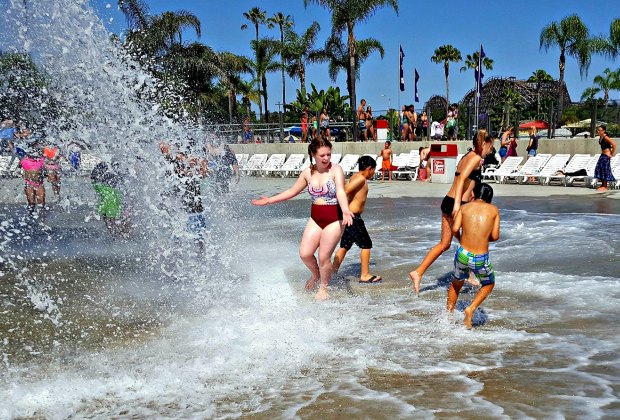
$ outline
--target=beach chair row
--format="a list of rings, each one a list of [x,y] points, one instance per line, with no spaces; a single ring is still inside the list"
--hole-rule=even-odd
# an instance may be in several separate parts
[[[486,182],[531,184],[550,185],[562,185],[566,186],[579,185],[589,187],[597,186],[594,173],[600,154],[576,154],[572,156],[568,154],[539,154],[533,157],[508,157],[499,166],[487,168],[482,174],[483,178]],[[620,157],[617,155],[612,158],[611,165],[615,179],[620,179]],[[611,187],[619,188],[620,184],[617,180]]]
[[[20,166],[20,159],[12,159],[11,155],[0,155],[0,177],[22,177],[22,170]],[[91,172],[98,163],[102,161],[101,157],[88,153],[82,153],[80,167],[76,175],[85,176],[89,176]],[[59,162],[63,171],[67,173],[72,172],[72,169],[68,162],[61,160]]]
[[[237,154],[236,157],[241,173],[247,176],[279,176],[283,177],[297,176],[310,165],[309,157],[303,154],[292,154],[287,157],[285,154],[255,154],[251,156],[248,154]],[[402,153],[393,157],[391,166],[392,166],[394,179],[408,179],[413,180],[417,179],[417,169],[420,163],[419,152],[417,150],[407,153]],[[331,162],[340,164],[345,176],[349,176],[359,171],[358,164],[360,154],[345,154],[345,155],[334,153],[331,158]],[[366,154],[377,161],[377,172],[376,176],[381,177],[380,171],[382,163],[382,158],[372,154]]]

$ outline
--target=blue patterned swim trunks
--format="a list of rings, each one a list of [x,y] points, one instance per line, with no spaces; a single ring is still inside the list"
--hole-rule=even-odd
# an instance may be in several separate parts
[[[489,253],[481,254],[476,254],[466,251],[463,247],[459,247],[455,254],[454,263],[454,277],[459,280],[466,280],[469,276],[469,272],[472,271],[481,284],[483,286],[495,283],[495,276],[492,264],[489,262]]]

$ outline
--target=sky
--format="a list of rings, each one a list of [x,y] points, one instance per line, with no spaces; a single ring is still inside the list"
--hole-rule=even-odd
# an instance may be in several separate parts
[[[415,104],[420,109],[433,94],[445,95],[445,78],[442,64],[436,64],[429,60],[438,46],[449,44],[460,50],[463,57],[476,51],[483,45],[486,56],[494,60],[493,70],[484,70],[485,79],[495,76],[527,79],[536,69],[544,69],[555,78],[559,77],[559,50],[556,46],[548,51],[539,49],[539,38],[542,28],[571,14],[577,14],[593,34],[608,35],[611,21],[620,16],[619,0],[499,0],[452,0],[439,3],[400,0],[398,16],[391,7],[379,9],[369,20],[355,26],[356,39],[372,37],[380,41],[385,49],[383,60],[377,52],[363,63],[356,89],[358,101],[364,97],[375,112],[405,104],[414,104],[414,68],[421,76],[418,85],[420,102]],[[197,40],[220,52],[224,50],[251,57],[250,41],[256,36],[253,25],[241,31],[242,24],[249,23],[242,15],[257,5],[271,16],[279,11],[294,18],[296,32],[302,33],[316,20],[321,27],[316,47],[321,48],[331,31],[331,16],[326,10],[312,3],[306,8],[303,0],[230,0],[226,1],[204,0],[145,0],[151,14],[157,14],[167,11],[188,11],[200,18],[202,34]],[[620,67],[620,59],[613,60],[594,55],[587,77],[581,77],[575,58],[567,57],[565,78],[572,101],[579,101],[582,92],[593,84],[593,78],[608,67],[614,70]],[[475,87],[473,71],[460,72],[461,63],[450,63],[450,102],[459,102],[467,92]],[[120,34],[126,27],[125,19],[118,9],[116,0],[91,0],[109,31]],[[341,72],[335,83],[328,78],[327,64],[310,64],[307,68],[307,89],[312,82],[319,90],[338,85],[342,93],[347,95],[345,74]],[[268,76],[269,110],[277,110],[276,103],[281,102],[281,73],[273,73]],[[404,49],[405,91],[399,91],[398,58],[399,44]],[[295,90],[300,88],[299,82],[286,76],[287,103],[295,99]],[[260,26],[259,35],[279,38],[279,30]],[[611,99],[620,99],[620,91],[610,92]],[[190,41],[197,38],[188,32],[184,37]]]

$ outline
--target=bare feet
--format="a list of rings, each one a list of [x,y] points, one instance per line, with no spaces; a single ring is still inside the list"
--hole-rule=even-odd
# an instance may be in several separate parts
[[[320,285],[319,290],[315,296],[315,300],[320,301],[324,301],[328,299],[329,298],[329,294],[326,286],[321,286]]]
[[[310,292],[314,290],[316,286],[318,279],[319,278],[312,278],[308,279],[305,285],[305,288],[307,292]]]
[[[421,276],[418,272],[414,270],[415,271],[410,272],[409,275],[413,283],[414,288],[416,295],[419,295],[419,289],[421,282]]]
[[[472,329],[472,322],[474,310],[471,309],[471,307],[467,307],[464,311],[465,316],[464,319],[464,324],[467,329]]]
[[[601,192],[608,191],[608,188],[606,187],[600,187],[595,190]]]

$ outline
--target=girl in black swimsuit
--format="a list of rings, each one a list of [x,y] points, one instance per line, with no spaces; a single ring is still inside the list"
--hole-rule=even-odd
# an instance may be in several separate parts
[[[451,188],[441,203],[442,220],[441,229],[441,237],[440,242],[429,251],[420,265],[413,271],[409,274],[412,281],[416,294],[418,294],[422,277],[430,265],[444,252],[449,249],[453,235],[452,228],[454,215],[458,212],[462,203],[469,201],[474,184],[481,181],[481,164],[484,157],[491,152],[493,145],[493,138],[484,130],[479,130],[474,142],[474,146],[473,150],[467,153],[459,162]]]
[[[611,159],[614,155],[616,151],[616,143],[606,134],[606,126],[602,125],[597,128],[599,136],[599,144],[601,147],[601,154],[597,163],[594,174],[594,178],[601,180],[601,185],[596,191],[608,191],[608,181],[615,181],[615,177],[613,175],[611,167]]]

